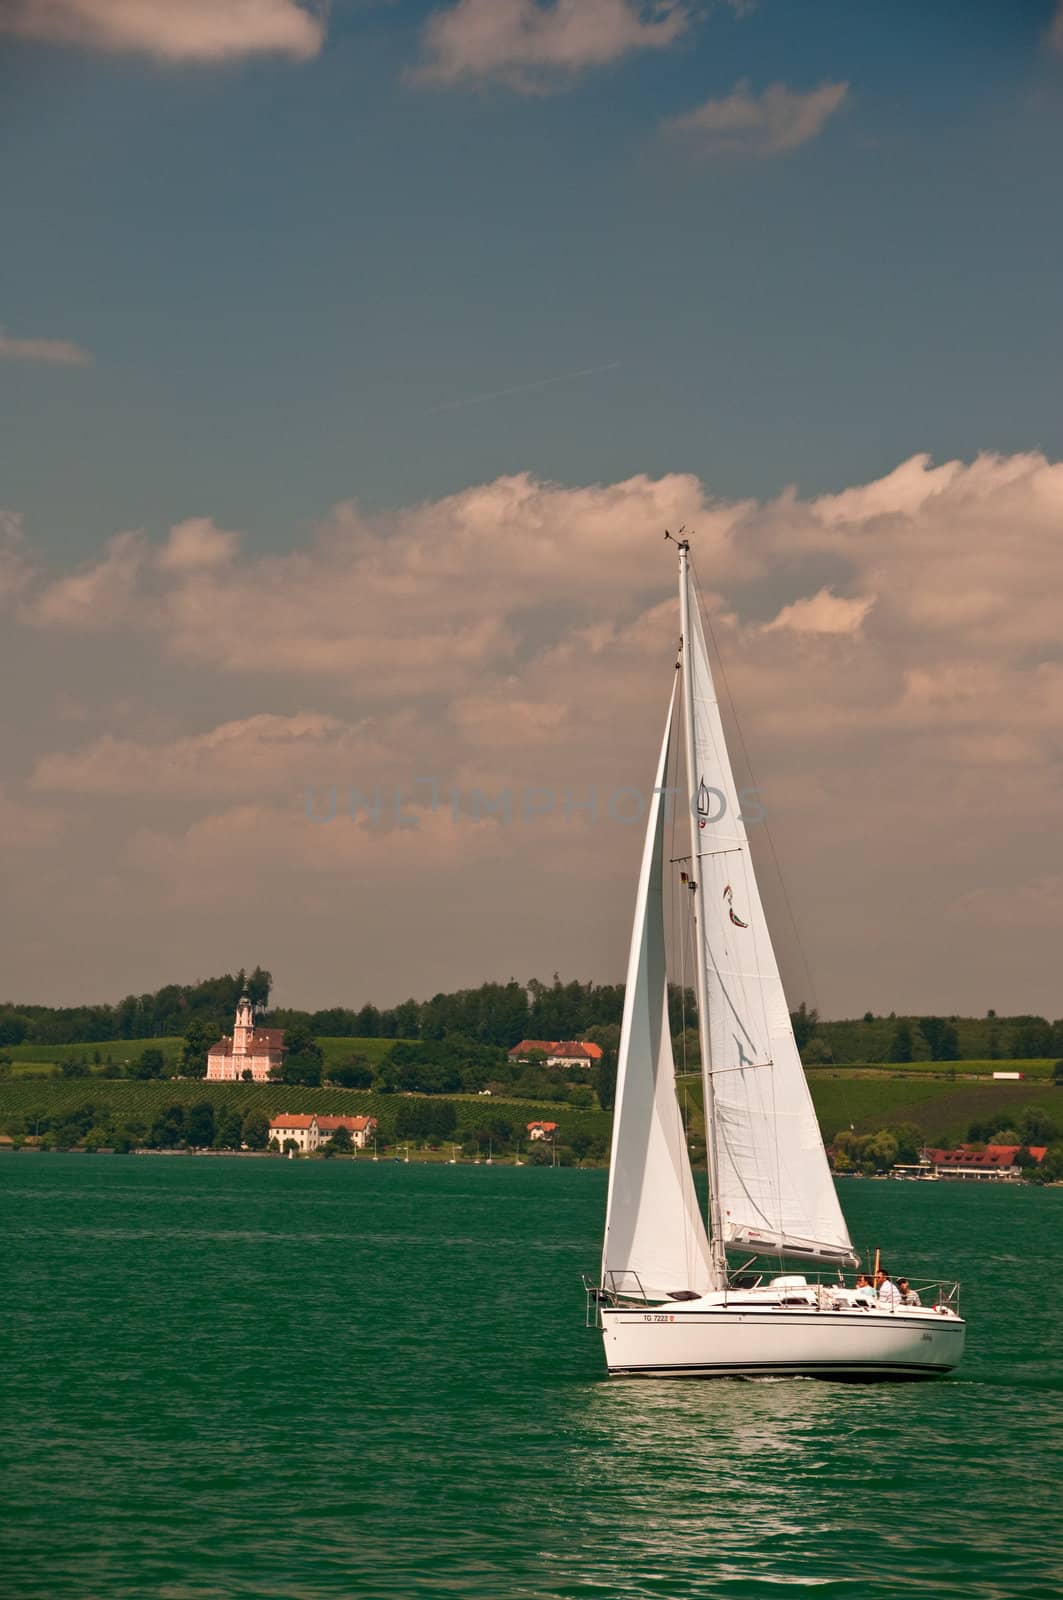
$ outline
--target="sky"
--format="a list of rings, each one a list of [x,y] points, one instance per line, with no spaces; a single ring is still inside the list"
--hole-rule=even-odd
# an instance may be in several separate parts
[[[660,534],[684,523],[767,825],[754,839],[789,995],[834,1016],[874,1011],[1063,1013],[1055,955],[1063,929],[1063,659],[1057,613],[1063,578],[1063,9],[1052,1],[598,0],[2,0],[0,15],[0,661],[2,680],[0,995],[37,1004],[102,1000],[261,962],[285,1005],[384,1003],[510,976],[623,977],[641,832],[614,797],[649,784],[675,649],[674,564]]]

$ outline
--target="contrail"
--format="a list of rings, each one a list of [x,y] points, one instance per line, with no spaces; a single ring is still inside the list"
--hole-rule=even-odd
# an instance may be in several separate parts
[[[444,403],[432,408],[432,413],[461,408],[544,388],[551,385],[618,369],[623,363],[617,360],[607,364],[554,376],[493,392],[482,394]]]

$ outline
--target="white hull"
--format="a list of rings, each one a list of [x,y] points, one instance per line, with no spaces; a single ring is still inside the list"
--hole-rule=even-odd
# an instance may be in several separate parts
[[[893,1311],[821,1310],[811,1307],[705,1306],[690,1310],[678,1304],[599,1309],[609,1375],[696,1377],[812,1376],[841,1379],[917,1378],[939,1376],[955,1367],[963,1353],[965,1324],[957,1315],[928,1308]]]

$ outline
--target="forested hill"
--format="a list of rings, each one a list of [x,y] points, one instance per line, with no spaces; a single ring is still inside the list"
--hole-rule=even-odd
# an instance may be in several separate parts
[[[276,1008],[269,1014],[272,1025],[284,1028],[303,1022],[315,1036],[436,1040],[456,1037],[509,1049],[523,1038],[564,1039],[618,1029],[622,1015],[625,986],[561,980],[556,974],[552,981],[491,983],[389,1008],[340,1006],[312,1012]],[[861,1019],[824,1021],[802,1004],[794,1014],[795,1033],[808,1064],[1015,1059],[1063,1057],[1063,1022],[1036,1016],[998,1017],[992,1009],[982,1018],[877,1016],[867,1012]],[[193,1022],[221,1033],[230,1026],[237,999],[245,985],[256,1007],[267,1008],[273,978],[258,966],[250,973],[225,974],[188,985],[167,985],[154,993],[127,997],[117,1003],[58,1009],[14,1002],[0,1003],[0,1045],[35,1044],[55,1045],[185,1035]],[[669,995],[672,1035],[697,1028],[693,993],[673,987]]]

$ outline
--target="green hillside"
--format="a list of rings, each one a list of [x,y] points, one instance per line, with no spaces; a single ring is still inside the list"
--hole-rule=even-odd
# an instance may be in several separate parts
[[[948,1062],[919,1059],[906,1063],[882,1063],[868,1059],[844,1064],[839,1068],[846,1073],[861,1073],[876,1077],[913,1074],[918,1076],[961,1079],[971,1077],[990,1078],[997,1072],[1019,1072],[1024,1080],[1051,1081],[1055,1061],[1051,1058],[1025,1059],[960,1060]],[[810,1074],[833,1069],[810,1065],[805,1070]]]
[[[918,1127],[929,1145],[950,1147],[962,1141],[972,1121],[982,1120],[1002,1110],[1018,1114],[1028,1106],[1042,1106],[1063,1122],[1063,1093],[1050,1084],[934,1077],[924,1074],[822,1068],[806,1073],[823,1138],[829,1144],[839,1132],[853,1127],[858,1134],[871,1133],[891,1124],[910,1123]],[[691,1126],[700,1131],[702,1098],[700,1078],[683,1079],[694,1115]]]
[[[956,1029],[959,1059],[965,1062],[991,1062],[999,1067],[1012,1057],[1040,1056],[1052,1048],[1063,1056],[1063,1028],[1058,1024],[1049,1027],[1042,1018],[985,1016],[981,1018],[950,1017],[946,1019]],[[898,1024],[908,1022],[912,1035],[912,1052],[917,1061],[929,1059],[931,1051],[919,1028],[919,1018],[866,1016],[859,1019],[819,1020],[814,1035],[828,1045],[835,1064],[888,1063]]]
[[[108,1062],[117,1067],[129,1066],[147,1048],[160,1049],[170,1071],[176,1068],[181,1056],[184,1040],[180,1035],[154,1038],[105,1040],[89,1044],[42,1045],[38,1044],[7,1045],[0,1048],[0,1056],[10,1058],[12,1077],[47,1077],[56,1075],[64,1061],[80,1060],[88,1064],[90,1078],[109,1071]],[[325,1071],[354,1055],[362,1056],[372,1065],[377,1065],[395,1043],[417,1043],[392,1039],[348,1037],[320,1037],[317,1041],[322,1050]]]
[[[383,1137],[392,1137],[399,1106],[410,1104],[411,1097],[356,1090],[296,1087],[268,1084],[208,1083],[198,1080],[145,1081],[93,1079],[28,1081],[11,1079],[0,1082],[0,1128],[18,1132],[37,1115],[59,1117],[89,1103],[93,1106],[97,1122],[112,1118],[117,1124],[137,1119],[148,1124],[171,1104],[191,1105],[207,1099],[219,1110],[233,1106],[243,1115],[250,1111],[366,1115],[376,1116]],[[457,1111],[459,1138],[486,1125],[492,1118],[502,1117],[520,1130],[530,1120],[555,1120],[566,1138],[580,1131],[593,1136],[608,1136],[611,1117],[600,1110],[579,1109],[569,1105],[494,1097],[446,1095]]]
[[[283,1111],[375,1115],[384,1138],[392,1138],[399,1107],[431,1097],[380,1094],[372,1091],[177,1080],[54,1079],[34,1081],[12,1078],[0,1081],[0,1129],[23,1132],[36,1116],[58,1117],[91,1103],[97,1120],[150,1122],[169,1105],[210,1100],[218,1111],[231,1106],[243,1115],[254,1109],[270,1115]],[[828,1068],[808,1072],[813,1101],[826,1141],[853,1125],[857,1133],[870,1133],[890,1124],[913,1123],[930,1144],[953,1145],[964,1137],[971,1122],[1005,1110],[1018,1116],[1027,1106],[1041,1106],[1063,1120],[1063,1092],[1044,1082],[999,1082],[908,1073]],[[557,1121],[564,1141],[578,1133],[607,1138],[611,1122],[610,1113],[553,1102],[455,1094],[441,1097],[455,1104],[459,1139],[501,1116],[519,1130],[529,1121],[540,1119]],[[689,1106],[691,1133],[701,1133],[701,1078],[682,1079],[681,1100]]]

